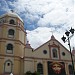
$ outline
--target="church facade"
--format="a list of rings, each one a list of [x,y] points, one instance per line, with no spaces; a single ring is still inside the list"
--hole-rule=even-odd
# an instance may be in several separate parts
[[[14,12],[10,12],[0,16],[0,75],[10,75],[10,73],[13,73],[13,75],[24,75],[26,72],[31,71],[29,72],[34,72],[36,71],[40,73],[40,75],[71,75],[72,73],[72,67],[71,58],[69,50],[68,50],[52,35],[49,41],[48,41],[36,49],[34,50],[30,45],[28,41],[26,43],[26,38],[27,34],[24,28],[24,24],[22,19],[15,13]],[[75,58],[74,58],[75,56],[73,55],[74,65],[75,67]]]

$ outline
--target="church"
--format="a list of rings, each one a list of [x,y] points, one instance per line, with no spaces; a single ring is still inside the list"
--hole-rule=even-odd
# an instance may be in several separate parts
[[[49,40],[37,48],[35,49],[34,50],[26,39],[27,33],[25,29],[24,28],[24,23],[22,19],[21,19],[19,15],[13,12],[9,12],[7,13],[6,13],[0,16],[0,75],[10,75],[12,73],[14,75],[25,75],[26,72],[30,72],[29,71],[33,73],[34,72],[39,72],[40,74],[41,75],[72,75],[72,65],[70,51],[63,46],[55,37],[53,34],[50,39],[51,40]],[[75,66],[75,50],[72,51],[74,51],[73,54],[74,68]]]

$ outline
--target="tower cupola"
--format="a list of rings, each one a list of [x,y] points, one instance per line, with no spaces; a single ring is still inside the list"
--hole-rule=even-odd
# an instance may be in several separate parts
[[[23,21],[19,16],[19,15],[15,13],[15,12],[11,10],[11,11],[4,14],[0,16],[0,25],[3,24],[8,24],[19,25],[23,25]]]

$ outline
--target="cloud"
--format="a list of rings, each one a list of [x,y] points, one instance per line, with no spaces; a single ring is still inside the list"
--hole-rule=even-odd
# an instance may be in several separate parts
[[[7,0],[0,0],[0,11],[9,11],[9,7],[6,1]]]
[[[29,40],[31,45],[35,48],[39,46],[48,40],[49,40],[51,35],[52,35],[51,31],[55,32],[54,33],[54,35],[56,38],[57,39],[64,45],[64,44],[61,40],[61,38],[63,35],[64,33],[62,32],[64,32],[72,27],[74,28],[74,6],[75,8],[74,4],[74,0],[13,0],[13,2],[5,0],[1,0],[3,1],[0,0],[0,7],[2,3],[2,5],[5,5],[1,8],[4,10],[9,10],[13,8],[17,14],[18,13],[21,16],[25,23],[23,24],[25,24],[25,28],[27,28],[27,34],[28,32],[27,36]],[[73,37],[72,42],[74,41],[74,39]],[[74,46],[73,44],[75,43],[73,43],[72,46]],[[67,45],[67,44],[65,45],[66,47]],[[42,34],[44,33],[45,35]],[[60,35],[61,37],[59,37]]]
[[[65,23],[66,25],[67,23],[66,27],[68,27],[73,26],[74,16],[73,18],[74,15],[73,10],[74,12],[74,7],[73,0],[54,0],[56,1],[50,0],[18,0],[16,1],[8,3],[12,6],[14,6],[14,10],[20,14],[21,16],[23,12],[24,17],[23,15],[24,19],[26,19],[26,16],[29,17],[27,18],[31,20],[29,21],[30,23],[34,22],[34,19],[36,20],[38,21],[36,22],[37,26],[41,26],[40,27],[42,26],[46,27],[47,26],[51,26],[48,24],[50,24],[55,27],[55,25],[60,25]],[[38,20],[36,19],[38,18],[35,18],[35,15],[39,17]],[[26,15],[31,15],[29,16]]]
[[[51,32],[51,28],[43,27],[39,27],[36,29],[31,31],[27,30],[27,34],[28,32],[27,37],[30,42],[32,47],[35,48],[36,48],[44,43],[48,40],[50,39]]]
[[[63,46],[65,46],[66,48],[69,49],[68,42],[65,43],[61,39],[64,33],[62,34],[62,32],[65,32],[65,30],[62,29],[62,30],[59,29],[59,31],[53,31],[52,28],[48,28],[48,27],[38,27],[38,28],[36,28],[35,30],[32,30],[32,31],[27,30],[27,32],[28,34],[27,34],[27,38],[28,38],[29,42],[34,49],[45,43],[45,42],[49,41],[51,39],[52,34],[54,35],[55,38],[62,44],[63,44]],[[75,45],[73,41],[74,41],[74,39],[75,39],[74,36],[72,37],[70,42],[71,42],[71,46],[73,50],[73,47],[75,47],[74,45]],[[54,32],[52,33],[52,31]],[[60,32],[59,32],[60,31]]]

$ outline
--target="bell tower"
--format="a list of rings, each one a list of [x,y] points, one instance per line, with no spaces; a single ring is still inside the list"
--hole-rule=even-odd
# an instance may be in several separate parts
[[[25,46],[26,32],[24,29],[24,25],[23,20],[19,17],[20,16],[16,14],[16,13],[12,11],[10,12],[9,12],[5,14],[0,16],[0,74],[5,75],[10,75],[8,74],[12,73],[16,75],[21,75],[20,71],[21,67],[21,59],[23,56],[24,51],[23,53]]]

